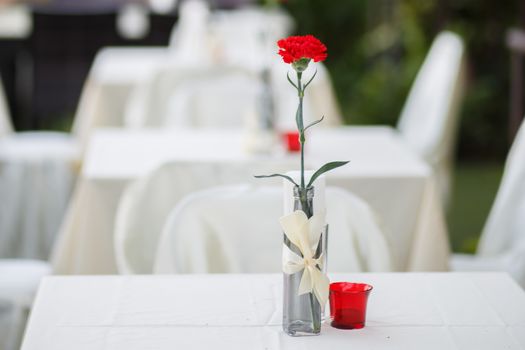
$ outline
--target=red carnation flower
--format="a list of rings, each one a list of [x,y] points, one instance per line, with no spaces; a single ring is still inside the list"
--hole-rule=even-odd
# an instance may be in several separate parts
[[[327,57],[327,48],[323,43],[312,35],[307,35],[303,36],[291,36],[285,39],[282,39],[277,42],[279,50],[278,54],[282,57],[284,62],[293,65],[296,70],[299,68],[301,72],[305,69],[311,59],[312,59],[316,62],[324,61]],[[299,67],[295,66],[299,65]]]

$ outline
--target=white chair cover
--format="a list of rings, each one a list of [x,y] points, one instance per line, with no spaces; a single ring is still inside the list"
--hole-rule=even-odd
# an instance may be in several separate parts
[[[274,273],[282,271],[281,263],[283,235],[277,219],[283,215],[281,187],[259,187],[247,185],[214,188],[191,194],[182,200],[172,211],[166,223],[158,246],[155,273]],[[392,271],[389,249],[384,236],[369,206],[359,198],[341,189],[329,188],[326,193],[329,229],[328,270],[335,272]]]
[[[255,70],[261,70],[268,65],[269,58],[277,53],[276,41],[285,37],[293,30],[293,21],[289,15],[277,9],[265,10],[255,7],[245,7],[240,9],[231,11],[216,11],[211,15],[209,25],[209,33],[213,56],[216,61],[232,64],[244,64]]]
[[[279,39],[286,36],[292,31],[294,24],[292,18],[283,11],[276,9],[266,10],[256,7],[245,7],[234,10],[210,12],[209,6],[206,1],[198,0],[188,0],[180,4],[179,20],[173,30],[170,40],[170,49],[177,58],[185,62],[211,62],[225,64],[244,64],[255,70],[259,70],[265,67],[266,58],[269,54],[268,50],[275,51],[275,42]]]
[[[442,32],[436,38],[416,78],[400,116],[397,127],[410,146],[414,149],[433,167],[444,203],[447,203],[449,194],[457,128],[459,123],[459,109],[464,89],[464,46],[461,38],[456,34],[449,32]]]
[[[284,64],[278,55],[276,42],[290,33],[295,25],[292,18],[284,12],[277,9],[267,10],[251,7],[228,11],[217,11],[210,14],[207,5],[202,1],[185,1],[181,6],[181,18],[172,35],[171,46],[178,62],[204,62],[208,64],[220,66],[239,66],[255,72],[260,72],[265,69],[270,69],[277,125],[279,129],[295,129],[294,123],[297,106],[297,93],[286,79],[286,73],[290,70],[291,78],[295,80],[295,75],[288,65]],[[309,87],[304,100],[304,114],[306,122],[314,121],[325,115],[324,126],[341,125],[341,114],[328,71],[322,63],[312,64],[304,74],[306,80],[318,69],[317,76]],[[184,59],[188,56],[193,59]]]
[[[179,67],[167,65],[159,69],[148,84],[138,87],[126,110],[125,119],[126,126],[134,128],[147,127],[197,127],[202,128],[241,127],[257,110],[257,101],[262,89],[260,77],[255,73],[239,67],[222,67],[218,66],[210,67]]]
[[[0,139],[0,258],[17,258],[48,259],[49,255],[68,203],[70,195],[75,179],[75,165],[77,155],[75,145],[70,138],[63,134],[46,132],[47,133],[19,133]]]
[[[75,169],[78,155],[76,143],[68,134],[50,132],[33,132],[13,133],[1,80],[0,81],[0,258],[17,258],[48,259],[50,251],[67,205],[75,177]]]
[[[279,172],[283,173],[294,166],[291,161],[280,163],[260,160],[252,163],[224,161],[204,162],[178,162],[164,165],[144,178],[135,181],[126,188],[123,194],[118,207],[115,224],[115,255],[119,273],[128,274],[152,273],[159,237],[163,226],[171,210],[182,198],[191,193],[206,188],[249,181],[260,181],[280,183],[280,180],[255,180],[252,175]]]
[[[525,288],[525,121],[521,126],[508,155],[502,180],[495,200],[482,233],[477,252],[475,256],[461,255],[454,256],[451,263],[452,268],[456,270],[503,270],[508,272]]]
[[[40,261],[24,260],[0,260],[0,349],[5,350],[15,350],[19,349],[28,314],[40,281],[43,277],[51,273],[51,269],[48,264]]]
[[[169,46],[178,59],[184,62],[189,62],[198,63],[209,62],[211,53],[208,32],[208,26],[210,11],[207,1],[201,0],[187,0],[181,3],[179,10],[179,19],[177,23],[174,27],[170,39]]]

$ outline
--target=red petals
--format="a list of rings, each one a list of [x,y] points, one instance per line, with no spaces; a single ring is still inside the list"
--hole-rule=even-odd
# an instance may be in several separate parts
[[[283,59],[284,63],[293,63],[304,58],[313,60],[316,62],[324,61],[327,57],[327,48],[323,43],[312,35],[307,35],[303,36],[291,36],[285,39],[282,39],[277,42],[279,49],[278,53]]]

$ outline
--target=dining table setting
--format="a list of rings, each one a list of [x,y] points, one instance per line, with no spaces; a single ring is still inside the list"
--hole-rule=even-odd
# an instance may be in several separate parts
[[[366,325],[361,329],[348,330],[331,327],[328,312],[319,337],[288,337],[281,329],[282,277],[276,274],[254,274],[154,276],[58,276],[45,278],[39,292],[22,350],[49,348],[58,349],[167,349],[180,348],[203,349],[306,349],[355,347],[369,349],[521,349],[525,344],[525,293],[504,273],[354,273],[332,275],[333,281],[363,281],[372,285],[366,312]]]
[[[243,134],[237,130],[155,130],[123,131],[116,129],[100,129],[94,136],[86,152],[86,158],[75,193],[60,232],[53,254],[53,265],[57,274],[112,274],[117,272],[113,243],[115,217],[119,209],[119,201],[132,182],[145,176],[166,162],[178,164],[191,174],[199,171],[198,163],[209,162],[228,164],[251,164],[255,162],[287,165],[297,163],[297,153],[288,153],[284,141],[268,154],[251,154],[243,148]],[[313,133],[306,152],[313,167],[326,161],[328,157],[352,159],[348,167],[339,169],[328,175],[327,182],[329,186],[336,186],[352,191],[368,201],[376,212],[381,215],[383,225],[395,258],[395,271],[447,270],[449,252],[447,231],[439,198],[431,170],[423,161],[408,148],[395,130],[387,127],[340,127],[320,129]],[[242,182],[256,182],[253,176],[258,174],[248,171]],[[188,193],[193,188],[201,188],[206,182],[201,185],[196,178],[195,184],[188,184]]]
[[[308,349],[525,349],[525,246],[522,239],[525,124],[520,128],[508,153],[500,185],[474,255],[453,252],[450,218],[456,209],[452,203],[460,109],[466,89],[466,45],[462,36],[447,29],[436,34],[410,89],[396,123],[353,123],[340,102],[348,95],[331,75],[332,39],[300,32],[302,26],[276,1],[264,1],[264,5],[213,4],[204,0],[171,1],[150,5],[178,15],[167,46],[109,46],[97,51],[83,85],[69,133],[15,132],[0,80],[0,350],[258,349],[263,350]],[[149,15],[145,1],[132,4],[146,19]],[[477,206],[478,197],[469,199],[468,206]]]

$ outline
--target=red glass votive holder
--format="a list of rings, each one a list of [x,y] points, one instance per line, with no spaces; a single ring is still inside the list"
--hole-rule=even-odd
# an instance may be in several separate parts
[[[291,131],[289,132],[285,132],[284,134],[284,138],[287,148],[288,152],[299,152],[301,147],[299,137],[299,133],[296,131]]]
[[[367,302],[369,295],[373,287],[371,285],[360,283],[342,282],[330,283],[329,297],[330,305],[331,325],[336,328],[345,329],[359,329],[365,327]]]

